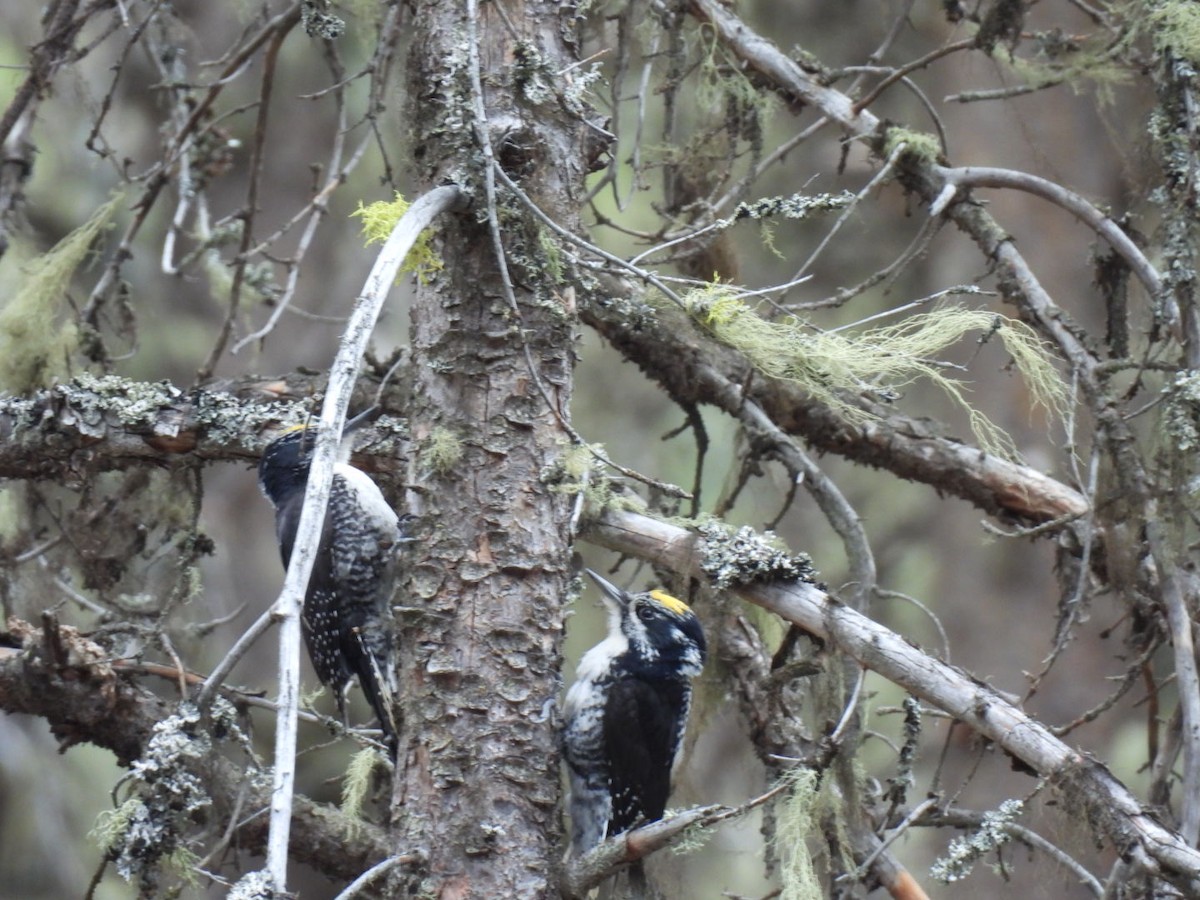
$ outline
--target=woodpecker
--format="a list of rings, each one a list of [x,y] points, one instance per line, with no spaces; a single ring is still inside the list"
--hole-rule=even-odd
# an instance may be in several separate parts
[[[329,503],[303,607],[301,625],[308,653],[319,680],[332,689],[340,713],[345,721],[345,690],[355,676],[382,726],[385,742],[394,759],[397,741],[391,711],[393,667],[390,601],[394,581],[396,549],[404,539],[399,518],[369,476],[343,459],[335,464]],[[265,448],[258,470],[260,488],[275,508],[277,537],[285,570],[289,563],[299,523],[315,442],[316,428],[302,425],[290,428]],[[342,449],[348,459],[348,441]]]
[[[670,790],[671,771],[678,754],[690,706],[692,678],[702,670],[707,646],[699,620],[687,605],[661,591],[632,594],[619,589],[590,570],[586,571],[602,591],[608,611],[608,636],[583,656],[565,702],[564,754],[568,767],[571,787],[572,853],[580,855],[605,838],[662,818]]]

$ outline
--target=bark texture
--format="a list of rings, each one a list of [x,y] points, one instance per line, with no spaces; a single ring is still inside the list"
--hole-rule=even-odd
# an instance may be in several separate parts
[[[414,153],[429,184],[448,178],[466,187],[475,206],[442,231],[443,276],[420,292],[412,313],[413,395],[409,409],[412,440],[409,504],[419,521],[400,623],[403,732],[394,794],[397,852],[415,854],[424,861],[399,873],[403,892],[424,897],[548,897],[554,895],[552,869],[560,840],[558,739],[550,705],[558,692],[564,594],[569,576],[569,501],[541,481],[565,448],[576,320],[570,290],[558,284],[538,233],[502,195],[489,211],[504,222],[506,264],[515,288],[508,292],[489,226],[488,168],[493,157],[551,216],[573,224],[582,181],[581,121],[549,76],[573,61],[574,6],[548,2],[484,4],[473,22],[470,3],[420,3],[410,81],[416,104]],[[487,123],[478,120],[478,85],[486,91]],[[478,34],[478,79],[471,34]]]

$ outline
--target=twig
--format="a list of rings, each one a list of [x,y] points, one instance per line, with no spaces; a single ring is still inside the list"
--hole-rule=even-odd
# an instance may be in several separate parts
[[[609,838],[582,857],[570,861],[564,871],[562,891],[565,896],[573,898],[582,896],[624,867],[675,843],[687,831],[693,828],[704,828],[742,816],[768,802],[792,786],[786,778],[782,780],[763,793],[736,807],[712,805],[684,810],[669,817]]]
[[[882,168],[871,177],[866,185],[854,195],[853,201],[845,208],[817,246],[792,277],[791,281],[796,281],[806,275],[828,245],[853,213],[857,210],[858,204],[890,175],[896,163],[904,151],[906,146],[902,141],[894,149]],[[783,302],[786,292],[778,298]]]
[[[853,719],[858,707],[858,702],[865,679],[867,670],[859,665],[858,674],[852,692],[845,704],[842,716],[834,729],[828,736],[828,741],[831,745],[836,746],[842,734]]]
[[[414,862],[417,857],[410,855],[404,856],[392,856],[376,864],[364,872],[336,896],[335,900],[350,900],[358,895],[362,890],[379,877],[397,865]]]
[[[972,187],[1009,188],[1033,194],[1059,206],[1077,218],[1104,238],[1131,268],[1151,298],[1158,298],[1162,291],[1162,283],[1160,274],[1131,239],[1115,222],[1082,196],[1048,180],[1032,174],[1012,170],[989,167],[970,167],[952,168],[933,166],[933,172],[943,179],[942,191],[929,209],[932,216],[938,216],[962,189]]]
[[[279,620],[272,608],[262,614],[239,638],[205,680],[195,700],[198,707],[202,709],[208,705],[224,680],[257,639]]]
[[[930,809],[936,807],[939,801],[936,797],[930,797],[917,806],[903,819],[859,866],[851,879],[856,881],[860,880],[877,858],[911,826],[915,823],[918,818]],[[850,879],[852,874],[848,873],[839,877],[838,881]]]
[[[947,44],[934,50],[927,54],[896,69],[872,88],[865,97],[856,101],[853,108],[857,112],[864,109],[877,99],[885,90],[908,74],[954,52],[974,47],[976,42],[974,37]]]

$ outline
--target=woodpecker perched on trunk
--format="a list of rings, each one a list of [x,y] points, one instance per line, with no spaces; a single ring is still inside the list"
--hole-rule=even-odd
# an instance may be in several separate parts
[[[572,852],[581,855],[603,839],[662,818],[670,790],[671,773],[684,733],[691,697],[691,678],[702,671],[707,645],[698,619],[686,604],[660,591],[629,594],[587,569],[603,593],[608,612],[608,636],[583,656],[565,702],[564,752],[571,780]]]
[[[342,460],[335,464],[330,499],[304,603],[301,625],[309,656],[320,681],[332,689],[340,712],[345,721],[345,689],[355,676],[382,726],[386,743],[393,758],[397,747],[391,708],[393,668],[390,604],[395,572],[395,553],[403,539],[399,518],[370,477]],[[302,508],[316,437],[316,427],[295,426],[267,446],[259,465],[259,486],[275,508],[277,537],[285,570],[291,557]],[[348,458],[348,441],[343,449]]]

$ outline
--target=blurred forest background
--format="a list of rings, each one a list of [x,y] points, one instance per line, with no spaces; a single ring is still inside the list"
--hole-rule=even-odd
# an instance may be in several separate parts
[[[131,221],[145,214],[93,326],[103,349],[79,345],[33,374],[8,372],[5,388],[14,396],[91,371],[188,389],[199,381],[256,397],[306,401],[282,381],[329,368],[347,313],[373,258],[352,215],[360,203],[416,193],[406,122],[410,19],[425,7],[351,2],[329,8],[347,27],[329,44],[297,32],[238,64],[206,119],[208,147],[167,173],[163,192],[147,210],[135,209],[146,182],[130,181],[157,162],[187,113],[229,66],[228,55],[285,3],[76,3],[78,56],[60,67],[5,136],[5,165],[28,173],[3,217],[0,298],[11,305],[36,261],[122,190],[110,224],[58,302],[24,310],[60,335],[86,316]],[[992,262],[956,227],[930,228],[929,204],[910,193],[870,145],[833,124],[815,128],[822,111],[773,94],[686,4],[609,0],[582,7],[581,89],[619,138],[590,180],[597,192],[581,213],[594,242],[626,259],[642,254],[680,223],[731,215],[737,201],[799,194],[862,195],[857,203],[803,219],[739,223],[702,252],[657,270],[759,290],[799,282],[755,306],[767,318],[785,307],[827,331],[963,286],[981,289],[918,305],[922,312],[949,301],[1016,318],[1023,314],[999,296]],[[861,99],[899,67],[950,46],[869,101],[874,115],[925,135],[943,134],[942,162],[1031,172],[1097,203],[1161,264],[1171,196],[1151,119],[1161,107],[1162,28],[1182,16],[1200,66],[1200,15],[1173,3],[977,0],[738,0],[735,14],[834,89]],[[254,434],[232,454],[183,466],[136,466],[83,479],[7,479],[0,497],[4,613],[35,621],[45,608],[88,631],[135,623],[119,637],[129,655],[206,672],[276,596],[281,580],[271,510],[256,488]],[[1095,577],[1066,627],[1062,605],[1075,582],[1063,575],[1060,530],[1024,534],[1031,522],[987,514],[952,490],[822,452],[815,460],[858,513],[873,552],[879,588],[869,615],[939,657],[965,669],[1052,727],[1073,721],[1114,693],[1136,657],[1128,591]],[[592,328],[581,328],[571,414],[575,429],[623,466],[698,493],[700,511],[777,534],[790,549],[808,553],[831,591],[854,587],[844,543],[802,486],[777,462],[753,458],[740,423],[712,406],[698,409],[709,441],[700,474],[687,412]],[[42,719],[3,715],[0,724],[0,896],[30,898],[84,897],[103,854],[90,832],[124,774],[110,752],[84,744],[60,756]],[[1119,377],[1121,408],[1152,465],[1164,440],[1158,403],[1182,355],[1156,302],[1134,287],[1119,325],[1098,281],[1110,247],[1064,208],[1025,191],[975,190],[1090,348],[1126,332],[1120,354],[1150,364]],[[969,389],[967,400],[1009,434],[1024,464],[1095,498],[1093,415],[1074,393],[1066,420],[1037,407],[999,342],[975,331],[938,357]],[[698,702],[671,806],[745,802],[769,784],[717,664]],[[928,872],[959,830],[910,826],[889,849],[933,897],[1093,897],[1061,860],[1016,841],[986,856],[964,882],[939,886]],[[946,805],[984,813],[1035,785],[990,744],[930,712],[924,719],[909,804],[934,791]],[[1150,740],[1176,709],[1169,650],[1149,655],[1130,691],[1064,739],[1101,760],[1141,799],[1151,789]],[[719,828],[700,849],[662,864],[669,897],[772,897],[758,811]],[[58,4],[0,3],[0,111],[11,109]],[[903,691],[869,672],[860,692],[865,735],[858,762],[866,778],[888,779],[901,741]],[[354,743],[302,722],[299,791],[335,804]],[[1116,858],[1042,792],[1019,820],[1105,879]],[[969,444],[976,442],[964,412],[926,382],[905,385],[893,408]],[[412,279],[396,286],[375,335],[368,371],[377,381],[408,341]],[[568,621],[563,680],[604,627],[590,587]],[[269,636],[237,668],[231,682],[271,693],[276,660]],[[304,897],[334,896],[343,884],[303,869],[294,884]],[[253,205],[255,241],[290,228],[251,254],[235,223]],[[846,302],[825,302],[902,258],[906,263]],[[99,899],[139,895],[110,870],[92,894]],[[662,577],[627,562],[612,578],[639,588]],[[271,714],[252,709],[254,741],[270,757]],[[265,54],[274,52],[267,123],[259,122]],[[617,556],[581,543],[584,562],[605,573]],[[339,167],[345,172],[316,216],[310,201]],[[183,896],[224,896],[219,883],[183,888]],[[0,311],[9,348],[27,337]],[[203,190],[188,208],[179,199],[187,180]],[[1000,31],[985,51],[977,38],[989,22]],[[171,696],[171,681],[143,676],[155,692]],[[785,630],[760,618],[765,638],[777,642]],[[1071,636],[1049,667],[1060,626]],[[1190,491],[1164,478],[1155,489]]]

